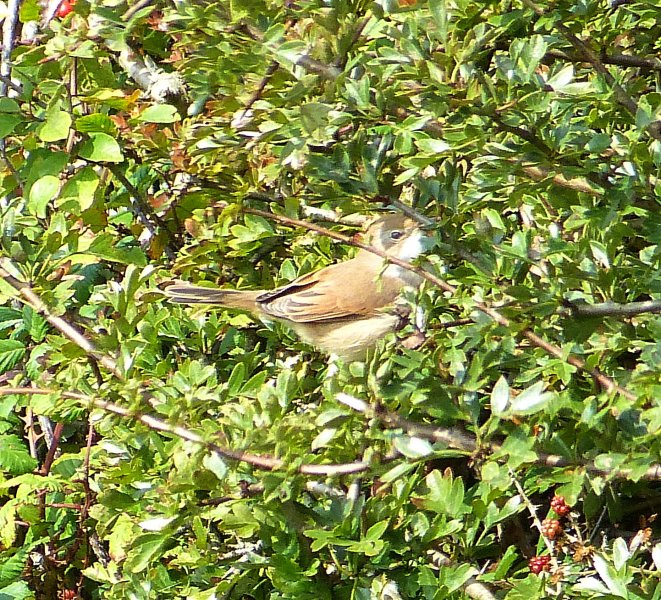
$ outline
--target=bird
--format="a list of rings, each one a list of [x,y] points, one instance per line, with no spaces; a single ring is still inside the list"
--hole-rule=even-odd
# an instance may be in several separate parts
[[[354,258],[328,266],[297,278],[289,283],[271,290],[237,290],[202,287],[185,283],[174,283],[165,288],[164,292],[171,302],[194,305],[202,304],[246,311],[263,320],[278,320],[290,327],[306,343],[322,351],[347,361],[364,360],[369,349],[386,334],[397,329],[401,321],[401,311],[391,310],[404,288],[418,288],[423,280],[420,275],[401,266],[386,262],[383,258],[365,249],[360,249]],[[363,242],[403,261],[411,261],[424,252],[426,235],[412,219],[399,214],[387,214],[371,222],[362,238]]]

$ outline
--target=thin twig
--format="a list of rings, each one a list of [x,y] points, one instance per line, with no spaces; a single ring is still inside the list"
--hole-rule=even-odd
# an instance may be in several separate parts
[[[173,239],[170,231],[160,218],[151,208],[143,198],[139,191],[130,181],[118,165],[109,164],[105,165],[108,170],[119,180],[126,189],[133,207],[134,213],[153,237],[157,237],[156,225],[164,232],[167,237],[167,241],[164,246],[164,250],[169,260],[173,261],[176,257],[176,252],[171,246]]]
[[[287,469],[289,465],[282,460],[268,455],[258,455],[242,451],[236,451],[205,440],[197,434],[182,426],[172,425],[153,415],[130,409],[85,394],[51,389],[28,387],[0,387],[0,396],[11,395],[39,395],[56,394],[141,423],[148,427],[200,445],[224,458],[248,463],[260,469],[270,471]],[[456,427],[445,429],[410,421],[394,413],[390,413],[377,406],[374,414],[388,427],[402,429],[409,434],[445,444],[451,447],[469,452],[476,451],[477,447],[476,438]],[[368,471],[374,466],[373,462],[358,461],[349,463],[329,464],[302,464],[297,467],[298,472],[304,475],[323,476],[334,476],[360,473]],[[561,456],[540,453],[537,460],[531,463],[551,467],[582,467],[590,472],[609,475],[613,477],[627,477],[630,473],[629,469],[606,470],[591,463],[579,463],[571,462]],[[374,408],[363,401],[344,394],[338,394],[337,399],[361,413],[370,413]],[[661,479],[661,465],[653,464],[642,474],[641,479],[652,480]],[[402,455],[394,451],[380,458],[379,464],[389,463]],[[502,445],[495,442],[479,445],[495,452],[502,450]]]
[[[603,195],[603,192],[595,188],[586,180],[582,178],[573,178],[569,179],[561,174],[552,174],[551,170],[545,167],[529,165],[521,165],[522,171],[531,179],[538,182],[549,178],[553,184],[562,187],[587,194],[594,197],[599,197]],[[513,159],[511,162],[519,163],[519,159]]]
[[[121,20],[126,22],[130,20],[137,12],[141,10],[145,7],[150,5],[154,0],[140,0],[132,6],[127,9],[125,13],[121,16]]]
[[[248,207],[243,207],[244,212],[261,216],[286,225],[305,228],[345,243],[373,253],[391,263],[416,273],[429,282],[452,295],[456,295],[458,288],[438,277],[419,267],[390,255],[385,252],[358,240],[314,224],[261,210]],[[549,354],[591,375],[603,389],[609,392],[616,392],[633,401],[637,398],[632,392],[616,383],[612,378],[603,373],[599,369],[588,366],[584,360],[574,355],[568,355],[558,346],[545,340],[529,329],[523,329],[517,333]],[[484,302],[475,299],[475,307],[494,321],[506,328],[511,329],[513,322]]]
[[[257,87],[252,93],[245,106],[241,116],[237,121],[242,122],[252,107],[261,97],[268,83],[277,71],[280,65],[279,65],[278,61],[273,60],[268,66],[264,76],[260,81]]]
[[[517,478],[512,468],[508,469],[511,481],[512,481],[533,520],[535,526],[543,540],[550,554],[554,559],[556,558],[554,545],[553,541],[544,536],[542,524],[537,515],[536,507],[531,502]]]
[[[381,406],[373,408],[359,400],[344,394],[337,394],[338,400],[360,412],[366,413],[370,410],[374,410],[374,414],[379,417],[384,424],[390,428],[402,429],[410,435],[442,443],[456,449],[471,452],[484,448],[488,449],[491,454],[503,451],[503,446],[500,442],[477,443],[477,439],[459,427],[441,428],[408,420],[395,413],[387,411]],[[568,467],[580,467],[591,473],[602,475],[609,475],[621,477],[627,477],[631,471],[627,469],[614,470],[596,466],[593,461],[571,461],[562,456],[544,453],[537,453],[537,458],[533,463],[542,466],[559,468]],[[651,481],[661,479],[661,464],[652,464],[641,477]],[[350,403],[349,398],[353,399],[353,404]]]
[[[417,222],[424,227],[429,227],[435,224],[435,221],[429,218],[397,199],[385,198],[384,197],[383,202],[391,205],[396,208],[404,214]]]
[[[610,54],[602,53],[599,58],[603,63],[617,66],[626,67],[639,68],[649,70],[661,70],[661,60],[655,57],[646,58],[627,54]],[[571,62],[586,62],[584,56],[580,54],[574,54],[560,50],[552,49],[547,52],[545,57],[555,58]]]
[[[48,447],[48,451],[46,457],[40,470],[40,475],[48,475],[53,462],[55,460],[56,454],[59,448],[59,444],[64,427],[63,423],[57,422],[53,431],[53,437],[51,445]]]
[[[2,42],[2,46],[0,58],[0,74],[3,78],[0,82],[0,96],[6,97],[8,93],[9,85],[11,81],[11,57],[14,47],[17,26],[19,18],[20,0],[8,0],[3,26]]]

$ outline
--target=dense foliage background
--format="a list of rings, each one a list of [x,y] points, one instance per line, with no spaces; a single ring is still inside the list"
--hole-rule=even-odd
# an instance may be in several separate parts
[[[77,0],[59,7],[11,0],[5,12],[0,108],[0,203],[3,283],[0,292],[0,598],[391,598],[661,598],[659,537],[661,394],[661,182],[661,10],[656,2],[458,0],[139,2]],[[264,325],[242,314],[169,306],[157,286],[173,278],[244,288],[273,287],[351,254],[351,247],[246,209],[317,222],[351,236],[356,229],[329,221],[331,215],[373,214],[397,202],[435,221],[436,247],[422,264],[436,279],[408,298],[427,314],[424,341],[411,325],[383,342],[366,365],[355,363],[326,379],[327,361],[279,325]]]

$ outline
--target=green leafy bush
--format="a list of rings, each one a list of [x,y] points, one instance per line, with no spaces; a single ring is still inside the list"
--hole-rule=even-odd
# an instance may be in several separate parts
[[[611,597],[652,600],[661,594],[658,512],[661,414],[661,222],[659,208],[661,153],[659,7],[644,1],[539,4],[455,0],[359,2],[74,2],[72,13],[51,19],[35,0],[22,3],[16,37],[6,31],[0,110],[1,151],[0,424],[0,597],[23,598],[478,598]],[[279,324],[259,323],[244,314],[171,305],[158,287],[174,278],[238,288],[272,288],[352,254],[350,247],[292,224],[301,217],[350,236],[356,229],[330,218],[403,207],[434,221],[435,247],[421,264],[430,275],[422,289],[405,297],[427,316],[423,336],[416,328],[415,309],[404,329],[380,342],[367,363],[353,363],[328,376],[327,360]],[[20,43],[35,22],[41,21],[38,36]]]

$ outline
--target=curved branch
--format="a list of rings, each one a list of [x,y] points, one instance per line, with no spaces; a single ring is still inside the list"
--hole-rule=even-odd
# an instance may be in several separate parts
[[[9,395],[36,395],[59,394],[66,398],[83,402],[94,407],[143,424],[153,430],[170,434],[184,440],[199,444],[209,451],[227,459],[248,463],[260,469],[269,471],[286,469],[290,465],[281,459],[270,456],[253,454],[249,452],[235,450],[207,441],[196,433],[182,426],[172,425],[161,419],[150,414],[126,408],[116,404],[80,393],[63,391],[52,389],[21,387],[0,387],[0,396]],[[297,467],[298,472],[305,475],[326,476],[333,476],[360,473],[369,470],[373,463],[365,461],[358,461],[350,463],[326,464],[302,464]],[[386,462],[394,459],[399,455],[394,453],[381,459]]]
[[[442,428],[409,420],[387,410],[381,405],[373,406],[361,400],[342,393],[338,393],[336,399],[356,411],[367,415],[371,413],[381,421],[387,428],[396,429],[401,429],[409,435],[441,443],[453,448],[469,452],[486,449],[493,453],[502,451],[503,445],[498,442],[478,443],[477,438],[458,427]],[[537,453],[537,460],[530,463],[548,467],[581,467],[594,474],[626,477],[632,472],[628,469],[610,469],[599,467],[591,461],[579,462],[569,460],[562,456],[544,453]],[[644,480],[661,480],[661,464],[652,464],[642,476]]]

